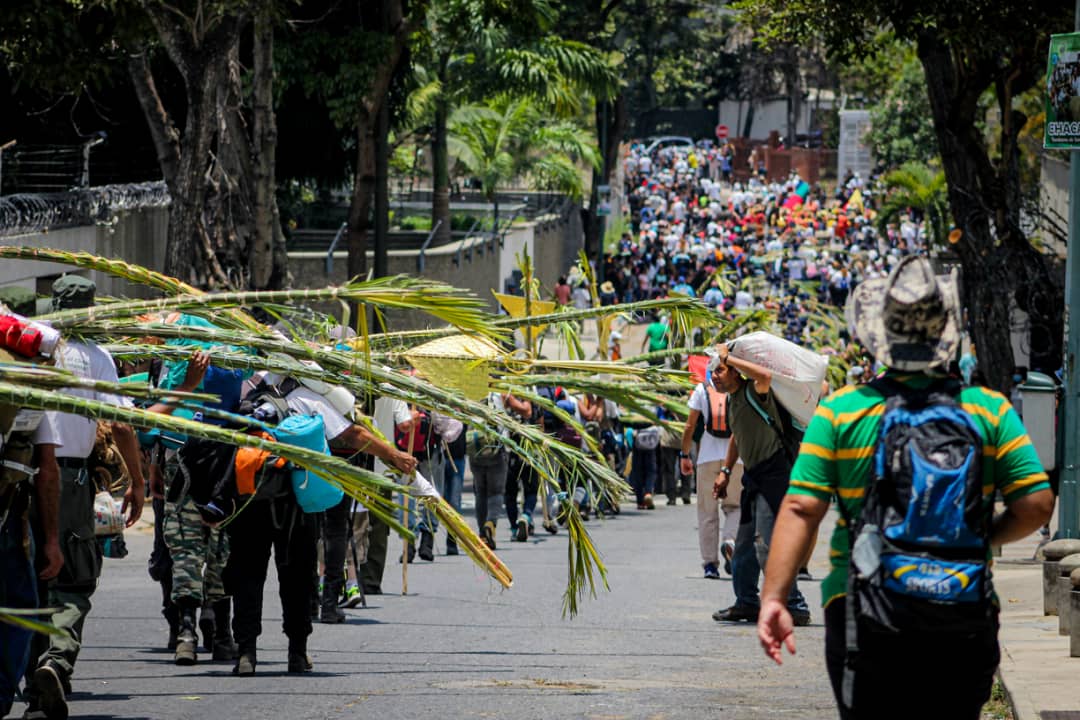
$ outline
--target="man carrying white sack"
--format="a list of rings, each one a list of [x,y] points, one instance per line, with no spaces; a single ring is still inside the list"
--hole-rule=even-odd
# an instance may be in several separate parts
[[[714,620],[728,622],[756,622],[759,610],[758,577],[767,560],[775,518],[788,485],[792,461],[798,450],[797,440],[788,431],[791,427],[790,414],[779,403],[773,388],[774,371],[760,364],[730,355],[728,344],[721,344],[710,364],[710,370],[719,386],[730,394],[729,421],[733,435],[721,474],[715,484],[714,493],[718,496],[726,493],[731,470],[741,457],[744,465],[741,523],[736,538],[732,569],[735,604],[714,613]],[[802,626],[810,623],[808,604],[794,583],[787,600],[787,606],[795,625]],[[815,403],[821,384],[818,378],[817,392],[811,392]]]

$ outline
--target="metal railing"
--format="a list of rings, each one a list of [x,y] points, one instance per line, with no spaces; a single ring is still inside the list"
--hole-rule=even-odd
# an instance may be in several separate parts
[[[334,254],[341,239],[345,235],[348,225],[347,221],[342,223],[328,249],[325,259],[325,275],[330,276],[333,270],[334,260]]]
[[[168,206],[171,201],[165,182],[152,182],[102,186],[56,193],[0,195],[0,236],[31,233],[63,228],[112,223],[119,211]]]
[[[425,254],[442,223],[441,219],[436,222],[436,223],[420,248],[417,258],[417,272],[421,273],[425,270],[426,259]]]

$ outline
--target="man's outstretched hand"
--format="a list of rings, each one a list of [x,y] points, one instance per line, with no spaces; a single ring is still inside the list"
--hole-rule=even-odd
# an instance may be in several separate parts
[[[781,645],[785,646],[790,654],[794,655],[796,650],[793,632],[794,628],[792,617],[784,604],[775,600],[768,600],[763,603],[760,609],[758,623],[758,637],[765,654],[778,664],[782,664]]]

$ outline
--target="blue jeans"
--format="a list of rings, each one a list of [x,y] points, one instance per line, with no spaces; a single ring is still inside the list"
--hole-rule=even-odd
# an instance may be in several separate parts
[[[460,513],[461,509],[461,499],[463,487],[463,480],[466,461],[464,457],[459,459],[449,458],[445,459],[444,480],[444,497],[450,506]]]
[[[0,606],[12,608],[34,608],[38,606],[37,583],[33,561],[34,554],[32,538],[30,544],[29,556],[23,546],[24,519],[22,513],[12,513],[0,529]],[[0,709],[5,709],[13,700],[27,667],[33,631],[0,622]]]
[[[732,563],[733,589],[736,599],[736,605],[756,607],[760,604],[758,586],[758,578],[763,567],[767,564],[768,552],[775,521],[775,515],[764,497],[759,494],[754,497],[751,521],[740,524],[736,538]],[[798,589],[797,583],[793,583],[787,602],[788,609],[805,611],[809,609],[805,598]],[[745,490],[741,499],[746,502]]]
[[[407,520],[409,529],[414,532],[426,531],[436,535],[439,526],[438,519],[434,513],[422,508],[418,509],[416,499],[408,495],[407,500],[408,516]],[[441,496],[446,497],[446,476],[444,472],[444,460],[440,453],[418,462],[417,471],[432,483]],[[460,491],[457,499],[460,506]]]

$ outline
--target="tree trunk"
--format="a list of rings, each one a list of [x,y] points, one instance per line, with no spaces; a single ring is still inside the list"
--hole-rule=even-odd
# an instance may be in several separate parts
[[[175,196],[180,154],[179,133],[167,112],[157,90],[146,49],[141,47],[137,52],[130,53],[128,60],[128,73],[150,132],[163,178],[171,194]]]
[[[249,258],[249,286],[253,289],[279,288],[284,285],[287,272],[286,267],[278,267],[282,254],[275,251],[280,230],[275,195],[276,186],[275,167],[277,132],[273,101],[273,26],[266,11],[257,14],[254,25],[253,101],[252,105],[254,161],[254,215],[255,235]]]
[[[1031,315],[1033,324],[1055,328],[1060,322],[1061,298],[1050,278],[1046,262],[1024,235],[1019,223],[1019,175],[1010,157],[1021,122],[1004,122],[1002,141],[1005,162],[993,163],[976,123],[980,93],[1001,70],[996,59],[992,62],[959,64],[951,49],[930,31],[919,37],[918,50],[924,70],[952,215],[963,235],[954,246],[963,266],[963,304],[967,310],[969,327],[978,348],[979,366],[989,386],[1005,393],[1010,386],[1015,363],[1011,342],[1011,307],[1014,300]],[[1000,99],[1007,109],[1012,105],[1008,95]],[[1060,344],[1055,352],[1060,359]]]
[[[448,61],[444,56],[440,61],[440,73],[439,78],[443,83],[443,89],[436,101],[431,142],[432,158],[432,185],[433,189],[432,206],[432,226],[438,225],[435,236],[439,244],[444,244],[451,239],[451,227],[449,161],[447,144],[449,104],[445,95],[447,79],[446,65]]]
[[[365,278],[368,272],[367,257],[368,241],[375,180],[375,120],[363,111],[357,119],[357,157],[349,215],[347,239],[348,255],[348,274],[350,278]]]
[[[374,277],[382,277],[388,275],[389,184],[389,112],[388,103],[383,103],[377,117],[375,136],[375,208],[374,224],[375,230]]]

